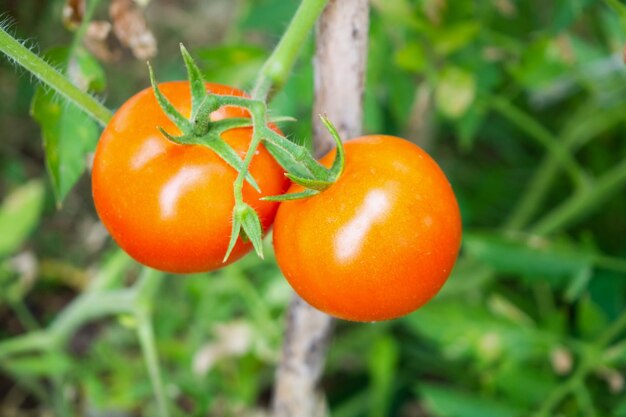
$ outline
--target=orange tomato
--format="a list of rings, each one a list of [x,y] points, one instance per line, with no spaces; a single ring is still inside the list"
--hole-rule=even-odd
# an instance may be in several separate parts
[[[277,260],[281,270],[296,292],[314,307],[336,317],[356,321],[378,321],[399,317],[415,310],[432,298],[440,289],[450,274],[458,254],[461,238],[461,225],[459,209],[452,189],[446,177],[434,160],[418,146],[397,137],[376,135],[349,140],[345,144],[345,170],[336,183],[319,194],[306,199],[282,202],[276,217],[273,241]],[[320,160],[326,167],[331,165],[335,151]],[[289,192],[302,191],[301,186],[293,185]]]
[[[161,127],[171,134],[181,133],[159,107],[152,89],[148,88],[135,95],[121,106],[103,132],[96,150],[92,174],[92,190],[96,209],[102,221],[120,247],[141,263],[156,269],[177,273],[209,271],[225,265],[222,261],[227,249],[231,231],[231,220],[234,203],[233,183],[238,173],[209,148],[199,145],[179,145],[165,138],[156,128]],[[264,231],[272,225],[278,203],[259,201],[261,197],[283,193],[289,185],[281,168],[262,145],[258,147],[249,170],[263,192],[259,193],[246,183],[243,189],[244,201],[258,212]],[[189,82],[178,81],[159,84],[160,90],[182,114],[188,117],[192,109]],[[239,128],[226,131],[221,137],[244,158],[251,139],[251,128]],[[234,117],[250,117],[245,109],[234,107],[224,107],[211,114],[212,120]],[[206,83],[206,89],[214,94],[243,96],[243,92],[226,86]],[[233,262],[251,249],[251,244],[239,239],[228,261]]]

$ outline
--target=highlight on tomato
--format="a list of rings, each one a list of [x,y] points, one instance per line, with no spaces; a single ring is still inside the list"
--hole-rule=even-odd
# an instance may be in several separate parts
[[[274,224],[273,241],[277,262],[285,276],[296,292],[311,305],[333,316],[352,321],[381,321],[399,317],[415,310],[435,296],[451,273],[461,243],[461,222],[458,204],[448,179],[433,159],[417,145],[396,137],[372,134],[345,142],[345,166],[342,174],[334,184],[310,198],[282,202]],[[320,160],[326,167],[333,161],[335,150]],[[301,186],[293,184],[288,193],[301,192]]]
[[[175,273],[185,273],[211,271],[236,260],[252,249],[252,244],[239,238],[227,262],[222,263],[230,240],[232,211],[234,206],[233,187],[238,172],[210,148],[202,145],[176,143],[166,138],[160,129],[173,135],[180,134],[179,129],[162,110],[152,88],[147,88],[126,101],[116,113],[101,135],[95,154],[92,175],[92,190],[96,209],[101,220],[119,246],[139,262],[152,268]],[[249,172],[258,185],[259,193],[247,181],[243,188],[243,200],[257,212],[264,232],[271,226],[278,206],[277,202],[259,200],[265,196],[282,194],[289,185],[282,169],[262,145],[256,150]],[[189,81],[159,83],[159,89],[179,113],[186,117],[190,116],[192,107]],[[251,140],[252,127],[240,127],[222,132],[222,138],[243,160]],[[230,118],[250,117],[248,112],[242,108],[227,106],[211,113],[210,120],[215,121]],[[224,85],[205,83],[207,91],[219,95],[244,96],[242,91]]]

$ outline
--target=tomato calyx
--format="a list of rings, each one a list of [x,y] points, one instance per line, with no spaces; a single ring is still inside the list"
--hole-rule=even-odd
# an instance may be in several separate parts
[[[185,47],[181,44],[181,52],[187,71],[191,94],[191,114],[188,118],[181,114],[160,90],[150,65],[148,64],[151,84],[158,103],[162,110],[180,131],[180,135],[175,135],[158,126],[158,130],[169,140],[182,145],[199,145],[208,147],[239,173],[233,186],[235,203],[232,216],[232,231],[229,245],[224,258],[224,263],[228,258],[240,236],[244,241],[250,241],[259,256],[263,258],[262,247],[263,232],[259,218],[254,209],[243,201],[242,188],[245,180],[258,192],[262,192],[257,183],[248,170],[257,147],[262,143],[279,165],[286,171],[285,175],[293,182],[302,186],[304,191],[295,193],[263,197],[267,201],[283,201],[310,197],[323,191],[335,183],[343,171],[345,157],[341,140],[335,128],[326,116],[319,116],[336,143],[337,149],[335,160],[329,169],[318,162],[307,148],[284,137],[271,127],[272,122],[294,120],[286,117],[269,119],[267,107],[263,101],[248,97],[213,94],[207,90],[201,71]],[[245,158],[242,160],[238,153],[222,139],[222,134],[230,129],[252,127],[252,136]],[[211,114],[224,106],[244,108],[251,117],[231,118],[212,121]]]
[[[342,141],[335,127],[325,115],[319,115],[320,119],[328,130],[336,145],[336,156],[330,169],[326,168],[321,172],[316,172],[317,176],[303,176],[288,171],[286,175],[291,181],[305,188],[303,192],[285,194],[277,196],[269,196],[262,199],[268,201],[286,201],[310,197],[318,194],[329,187],[337,181],[343,172],[345,164],[345,154]]]

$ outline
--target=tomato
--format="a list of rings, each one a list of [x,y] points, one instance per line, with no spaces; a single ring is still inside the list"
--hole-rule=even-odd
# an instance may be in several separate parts
[[[436,294],[449,276],[457,256],[461,239],[461,225],[459,209],[452,189],[446,177],[433,159],[419,147],[401,138],[377,135],[358,138],[345,142],[345,170],[336,183],[313,197],[281,203],[275,221],[273,242],[278,265],[295,291],[312,306],[333,316],[352,321],[376,321],[396,318],[419,308]],[[326,167],[331,165],[335,151],[320,160]],[[288,193],[302,191],[301,186],[293,185]]]
[[[233,183],[238,173],[209,148],[199,145],[179,145],[165,138],[156,127],[161,127],[171,134],[181,133],[159,107],[152,89],[148,88],[135,95],[121,106],[103,132],[96,150],[92,174],[92,190],[96,209],[102,221],[118,245],[139,262],[156,269],[177,273],[209,271],[225,265],[222,261],[227,249],[231,232],[231,221],[234,204]],[[260,201],[261,197],[283,193],[289,185],[282,169],[262,145],[257,149],[249,170],[263,192],[259,193],[246,183],[243,189],[244,201],[257,211],[264,231],[271,227],[277,208],[277,203]],[[177,81],[159,84],[160,90],[182,114],[188,117],[192,109],[189,82]],[[252,128],[239,128],[226,131],[221,137],[243,158],[251,140]],[[212,120],[234,117],[249,117],[245,109],[234,107],[224,107],[211,114]],[[243,96],[243,92],[226,86],[206,83],[207,90],[217,94]],[[251,243],[239,239],[227,263],[233,262],[251,249]]]

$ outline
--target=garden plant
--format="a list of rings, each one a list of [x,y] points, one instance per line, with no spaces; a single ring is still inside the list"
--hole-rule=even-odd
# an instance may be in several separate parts
[[[625,5],[618,0],[541,1],[403,0],[184,0],[4,0],[0,30],[0,127],[0,416],[402,416],[626,416],[626,141]]]

